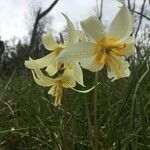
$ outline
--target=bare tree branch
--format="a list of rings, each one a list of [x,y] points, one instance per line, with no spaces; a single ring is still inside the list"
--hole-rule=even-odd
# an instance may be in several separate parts
[[[134,9],[135,11],[136,3],[135,1],[137,0],[134,0],[132,10],[131,9],[132,14],[132,16],[134,12],[133,13]]]
[[[99,19],[101,20],[103,12],[103,0],[101,0],[100,9]]]
[[[143,0],[143,5],[142,3],[140,15],[139,22],[137,29],[135,33],[135,37],[137,37],[141,24],[142,23],[143,13],[145,6],[146,0]]]
[[[51,7],[49,7],[39,15],[39,19],[40,19],[45,16],[48,12],[52,10],[55,5],[56,5],[59,0],[55,0],[50,6]]]
[[[143,14],[141,14],[141,13],[134,10],[131,11],[139,15],[140,15],[149,21],[150,21],[150,18],[147,16]]]
[[[30,52],[32,50],[34,46],[34,42],[36,38],[37,30],[39,23],[40,20],[45,16],[52,10],[59,0],[55,0],[45,11],[41,12],[41,8],[38,10],[37,15],[35,19],[34,26],[33,25],[33,30],[30,42],[29,47]]]
[[[131,5],[130,0],[127,0],[128,4],[128,8],[131,12]]]
[[[41,9],[39,9],[37,13],[37,14],[34,24],[32,33],[30,42],[29,47],[30,51],[33,47],[34,45],[34,42],[36,35],[39,22],[39,17]]]

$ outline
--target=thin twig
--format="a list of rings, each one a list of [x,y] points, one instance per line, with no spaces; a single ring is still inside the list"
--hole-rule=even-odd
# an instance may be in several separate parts
[[[135,37],[137,37],[142,21],[143,16],[142,18],[143,14],[143,13],[145,6],[146,0],[143,0],[143,5],[142,3],[141,9],[139,21],[137,29],[135,33]]]
[[[132,10],[130,10],[132,13],[133,16],[133,11],[135,10],[136,4],[135,0],[134,0]]]
[[[139,15],[140,15],[149,21],[150,21],[150,18],[147,16],[143,14],[141,14],[141,13],[134,10],[131,11]]]
[[[101,20],[103,12],[103,0],[101,0],[100,9],[99,19]]]
[[[37,35],[37,30],[39,23],[40,20],[45,16],[52,10],[59,0],[55,0],[45,11],[41,12],[41,8],[38,10],[37,15],[35,19],[34,25],[33,26],[33,30],[30,42],[29,47],[30,52],[33,48],[35,43],[36,33]]]
[[[45,16],[48,12],[52,10],[55,5],[56,5],[59,0],[55,0],[50,6],[51,7],[49,7],[39,15],[39,19],[40,19]]]
[[[130,0],[127,0],[128,4],[128,7],[131,12],[131,5]]]

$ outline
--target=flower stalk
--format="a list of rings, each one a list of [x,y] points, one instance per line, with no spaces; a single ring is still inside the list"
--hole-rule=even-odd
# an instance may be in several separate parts
[[[98,101],[97,92],[97,85],[94,90],[94,149],[97,150],[98,150],[98,133],[97,118],[97,99]],[[95,86],[98,82],[98,72],[96,72],[95,75]]]
[[[66,90],[64,90],[64,94],[65,96],[64,97],[64,101],[63,99],[64,103],[64,114],[63,112],[64,117],[64,121],[63,125],[64,123],[64,127],[63,140],[63,148],[64,150],[68,150],[68,141],[67,128],[67,113],[68,109],[67,104],[67,96],[65,94],[67,94]]]

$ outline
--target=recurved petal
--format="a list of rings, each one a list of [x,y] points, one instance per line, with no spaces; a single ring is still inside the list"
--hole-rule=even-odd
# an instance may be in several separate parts
[[[67,78],[69,77],[63,75],[61,79],[62,81],[63,87],[66,88],[75,87],[76,85],[76,80],[73,78],[69,78],[71,77]]]
[[[56,92],[55,94],[56,90],[56,86],[52,86],[48,92],[48,94],[53,95],[51,96],[56,96]]]
[[[31,59],[27,61],[25,61],[25,66],[30,69],[34,69],[38,67],[40,69],[46,67],[52,63],[54,63],[57,56],[57,53],[54,51],[49,54],[41,58],[35,60]]]
[[[83,77],[83,73],[81,67],[77,61],[73,63],[74,71],[74,78],[80,85],[84,86]]]
[[[111,37],[115,37],[118,41],[119,40],[123,39],[129,36],[133,31],[133,19],[131,14],[127,7],[124,4],[112,22],[110,27],[108,31],[108,35]]]
[[[96,42],[102,37],[104,36],[104,31],[105,33],[104,29],[105,30],[104,26],[100,20],[95,16],[92,16],[87,19],[81,22],[82,29],[83,29],[85,33],[89,40]]]
[[[70,47],[70,46],[78,41],[78,36],[73,24],[69,18],[64,14],[62,12],[62,14],[65,18],[67,22],[67,28],[68,32],[67,37],[67,41],[65,43],[65,47]]]
[[[135,39],[132,37],[128,37],[127,39],[123,41],[125,44],[125,49],[124,47],[125,54],[126,56],[130,56],[134,54],[136,50],[135,43]]]
[[[42,40],[43,44],[46,49],[51,51],[59,47],[59,44],[55,42],[55,41],[51,33],[46,33],[42,35]]]
[[[61,82],[62,80],[63,86],[63,87],[67,88],[74,87],[76,85],[76,81],[74,77],[74,67],[73,69],[72,65],[68,64],[70,65],[65,65],[65,69],[64,72],[60,78]]]
[[[77,32],[77,33],[79,40],[79,42],[85,42],[86,41],[86,37],[85,37],[84,33],[83,33],[80,31]]]
[[[72,80],[68,80],[68,82],[66,79],[64,83],[63,81],[63,86],[64,88],[68,88],[75,87],[76,86],[76,82],[73,78]]]
[[[86,59],[81,59],[80,62],[82,67],[89,70],[93,72],[95,72],[99,71],[103,68],[104,64],[98,62],[95,57],[97,56],[92,56],[94,57],[84,58]]]
[[[121,78],[130,76],[129,63],[122,58],[117,56],[116,56],[114,61],[114,58],[110,58],[110,60],[107,65],[107,68],[108,78],[112,79],[112,81],[117,80],[115,79],[119,79]]]
[[[52,86],[55,82],[55,80],[48,77],[43,74],[41,70],[37,69],[35,70],[31,70],[33,75],[33,77],[36,83],[41,86],[48,87]]]
[[[68,48],[65,48],[59,55],[57,59],[61,61],[59,62],[68,63],[69,63],[75,60],[78,61],[79,59],[79,61],[83,58],[85,58],[93,56],[95,52],[94,50],[96,46],[94,43],[88,42],[82,42],[75,44]]]
[[[49,64],[46,69],[46,72],[51,76],[55,75],[58,71],[60,67],[60,66],[59,62],[54,63],[50,64]]]

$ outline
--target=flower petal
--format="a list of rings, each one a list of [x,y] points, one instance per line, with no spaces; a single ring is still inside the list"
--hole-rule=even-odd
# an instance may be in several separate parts
[[[41,58],[35,60],[31,59],[29,61],[25,61],[25,66],[30,69],[33,69],[37,67],[40,69],[45,67],[51,64],[52,63],[54,63],[57,56],[57,53],[54,51],[49,54]]]
[[[97,57],[95,56],[93,57],[92,57],[85,59],[81,59],[80,62],[82,67],[89,70],[93,72],[95,72],[99,71],[103,68],[104,64],[98,62],[95,57]]]
[[[60,63],[58,62],[50,64],[49,64],[47,68],[46,67],[46,72],[50,75],[48,76],[52,76],[55,75],[58,71],[60,67]]]
[[[37,69],[33,70],[31,70],[33,75],[33,77],[36,83],[41,86],[47,87],[52,86],[55,82],[55,80],[48,77],[43,74],[41,70]]]
[[[52,86],[48,92],[48,94],[52,95],[53,96],[57,95],[55,94],[56,90],[56,86]]]
[[[75,87],[76,85],[76,81],[74,80],[69,80],[69,82],[63,82],[63,87],[66,88]]]
[[[77,61],[73,63],[74,71],[74,78],[80,85],[84,86],[83,77],[83,73],[81,68],[78,62]]]
[[[70,79],[66,77],[68,76],[62,76],[61,81],[62,79],[63,87],[66,88],[75,87],[76,85],[76,79],[75,81],[72,77],[72,80],[70,77]]]
[[[68,88],[70,88],[70,86],[73,87],[76,85],[76,80],[74,78],[74,69],[70,63],[69,65],[65,65],[64,69],[65,68],[63,75],[60,77],[61,82],[62,80],[63,86],[63,87]]]
[[[118,13],[112,22],[110,27],[108,33],[109,36],[114,37],[118,40],[123,39],[129,36],[133,31],[133,21],[132,16],[130,12],[126,6],[124,4],[123,6]]]
[[[100,20],[96,17],[94,16],[92,16],[87,19],[81,22],[82,29],[83,29],[85,33],[89,40],[97,42],[95,41],[98,41],[102,36],[103,38],[105,28],[104,27],[104,26]]]
[[[96,45],[90,42],[83,42],[75,44],[68,48],[65,48],[59,55],[57,59],[61,61],[59,62],[68,63],[69,63],[75,60],[77,61],[83,58],[86,58],[91,56],[94,55],[95,51],[94,53],[94,50],[96,46]]]
[[[122,58],[117,56],[112,56],[114,57],[110,57],[109,60],[108,65],[107,63],[107,68],[108,78],[112,79],[112,81],[117,80],[115,79],[119,79],[121,78],[130,76],[129,63]]]
[[[136,50],[135,43],[135,39],[132,37],[128,37],[127,39],[122,42],[125,43],[126,46],[124,50],[125,52],[125,56],[130,56],[134,54]]]
[[[34,67],[35,66],[34,70],[30,70],[32,71],[33,77],[36,83],[42,86],[49,86],[53,85],[56,81],[53,79],[49,77],[48,77],[45,75],[43,73],[38,67],[35,63]],[[30,62],[32,59],[33,58],[29,58]]]
[[[67,22],[68,33],[67,36],[67,41],[65,43],[65,47],[70,47],[70,46],[78,41],[78,38],[77,33],[72,22],[71,21],[66,15],[62,13],[62,14],[65,18]]]
[[[79,38],[79,42],[85,42],[86,41],[86,37],[85,37],[84,33],[83,33],[80,31],[78,31],[77,34]]]
[[[94,88],[100,84],[100,82],[97,83],[97,84],[86,90],[80,90],[70,87],[71,89],[77,92],[82,93],[88,93],[94,89]]]
[[[55,40],[53,38],[52,34],[48,33],[46,33],[42,35],[42,40],[43,44],[46,49],[51,51],[59,47],[59,44],[55,42]]]

